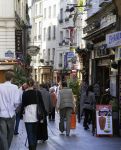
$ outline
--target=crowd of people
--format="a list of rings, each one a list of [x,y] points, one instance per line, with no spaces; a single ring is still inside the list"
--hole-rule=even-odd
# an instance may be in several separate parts
[[[66,132],[66,136],[70,136],[70,122],[71,114],[74,110],[74,99],[72,89],[71,89],[67,87],[67,84],[64,80],[61,85],[53,84],[55,85],[50,86],[50,87],[45,84],[40,84],[42,85],[37,84],[32,78],[28,78],[25,83],[24,83],[18,87],[17,85],[13,84],[14,73],[12,71],[8,71],[5,73],[5,77],[6,81],[5,82],[0,84],[0,148],[3,150],[9,150],[12,141],[13,135],[18,135],[19,133],[19,125],[20,119],[23,119],[25,125],[27,136],[29,146],[29,150],[36,150],[37,144],[40,140],[43,142],[47,140],[48,138],[47,121],[55,121],[55,111],[59,112],[60,117],[59,128],[59,129],[61,133]],[[66,127],[64,123],[64,122],[66,121]]]
[[[27,136],[29,146],[29,150],[36,150],[37,144],[39,141],[43,142],[48,139],[48,130],[47,125],[48,121],[55,121],[55,111],[59,112],[60,118],[59,124],[58,126],[61,133],[65,132],[66,136],[70,136],[70,129],[71,115],[75,110],[74,98],[72,89],[69,88],[66,81],[64,81],[60,84],[52,84],[50,87],[46,84],[40,84],[40,85],[31,78],[28,78],[25,83],[24,83],[18,87],[18,86],[12,83],[15,74],[11,71],[7,71],[5,75],[6,82],[0,84],[0,148],[3,150],[9,150],[12,141],[13,135],[19,135],[19,125],[20,119],[24,120]],[[89,130],[89,125],[92,121],[94,117],[93,111],[95,110],[95,107],[99,100],[100,94],[100,87],[98,82],[93,85],[88,85],[85,81],[81,83],[80,92],[80,104],[81,116],[84,116],[84,120],[83,125],[85,130]]]

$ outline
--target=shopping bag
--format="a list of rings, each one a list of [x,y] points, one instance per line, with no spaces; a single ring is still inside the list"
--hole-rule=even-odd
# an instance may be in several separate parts
[[[76,115],[74,111],[71,115],[71,119],[70,123],[71,123],[70,127],[71,129],[75,129],[76,127]]]

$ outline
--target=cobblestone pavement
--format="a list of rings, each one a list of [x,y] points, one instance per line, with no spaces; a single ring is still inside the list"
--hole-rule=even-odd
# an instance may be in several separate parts
[[[54,122],[48,122],[48,129],[49,139],[44,143],[39,143],[37,147],[37,150],[121,150],[121,138],[113,137],[100,137],[92,136],[92,134],[90,130],[89,131],[85,131],[82,126],[82,123],[77,123],[77,128],[72,130],[71,129],[71,133],[69,137],[66,137],[65,134],[60,134],[58,127],[59,119],[58,114],[56,114],[56,121]],[[19,134],[20,135],[14,136],[10,150],[26,150],[29,148],[25,147],[26,136],[27,137],[23,121],[21,121],[19,130]]]

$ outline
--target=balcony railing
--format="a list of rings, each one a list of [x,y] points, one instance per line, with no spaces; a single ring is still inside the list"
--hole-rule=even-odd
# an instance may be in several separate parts
[[[102,7],[106,5],[108,3],[112,1],[113,0],[100,0],[99,2],[99,6]]]

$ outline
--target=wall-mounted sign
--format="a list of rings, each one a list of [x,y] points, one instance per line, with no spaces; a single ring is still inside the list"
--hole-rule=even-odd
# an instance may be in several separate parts
[[[36,46],[29,46],[27,49],[28,53],[32,56],[34,56],[38,54],[40,49],[40,47]]]
[[[120,60],[121,58],[121,47],[120,45],[117,49],[116,47],[115,54],[115,60]]]
[[[16,51],[21,52],[22,52],[22,30],[16,30],[15,33],[15,47]]]
[[[97,135],[111,135],[113,134],[112,127],[112,106],[110,105],[96,105],[96,123],[97,131]]]
[[[109,34],[106,35],[106,43],[108,48],[114,47],[121,46],[121,31],[117,31],[119,32],[116,32]]]
[[[14,53],[10,50],[9,50],[5,53],[5,57],[14,58]]]

